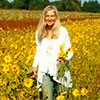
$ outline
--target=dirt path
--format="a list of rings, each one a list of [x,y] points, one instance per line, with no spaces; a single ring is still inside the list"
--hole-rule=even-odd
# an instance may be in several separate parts
[[[14,21],[16,20],[7,20],[9,21],[5,20],[0,20],[0,28],[4,29],[2,30],[16,29],[22,29],[26,28],[35,27],[36,28],[39,21],[38,17],[37,19],[32,19],[20,20]],[[63,18],[62,17],[61,22],[66,21],[70,19],[72,21],[80,20],[84,20],[88,18]],[[100,17],[98,17],[93,17],[93,19],[96,19]],[[92,19],[92,18],[91,17],[91,19]]]

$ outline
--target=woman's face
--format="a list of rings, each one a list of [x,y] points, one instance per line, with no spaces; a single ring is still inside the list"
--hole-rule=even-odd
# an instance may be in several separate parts
[[[50,10],[48,11],[47,12],[45,18],[45,23],[49,26],[51,26],[55,23],[56,19],[56,15],[54,11],[55,10]]]

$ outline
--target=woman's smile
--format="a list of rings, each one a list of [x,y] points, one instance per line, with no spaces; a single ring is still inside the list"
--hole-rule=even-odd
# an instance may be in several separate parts
[[[45,20],[45,21],[48,26],[52,26],[55,22],[56,20],[56,15],[54,11],[55,10],[50,10],[46,13]]]

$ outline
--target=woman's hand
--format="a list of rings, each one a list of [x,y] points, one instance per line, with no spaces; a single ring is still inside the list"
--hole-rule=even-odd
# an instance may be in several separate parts
[[[64,64],[67,62],[63,59],[58,59],[59,63]]]
[[[35,78],[35,77],[37,74],[37,68],[33,67],[32,68],[29,73],[31,74],[31,78]]]

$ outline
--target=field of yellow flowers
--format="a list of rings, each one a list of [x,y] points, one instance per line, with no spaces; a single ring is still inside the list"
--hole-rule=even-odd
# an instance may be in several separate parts
[[[8,16],[7,13],[4,17],[2,10],[0,16],[2,16],[0,20],[1,24],[0,25],[0,100],[40,100],[39,97],[38,89],[36,85],[36,77],[34,80],[30,78],[29,71],[31,69],[32,63],[33,62],[36,49],[35,46],[35,33],[38,20],[34,21],[34,20],[31,21],[30,17],[31,15],[31,19],[33,15],[27,13],[28,19],[23,20],[25,16],[27,12],[22,15],[21,16],[21,12],[20,15],[23,19],[19,20],[15,16],[16,20],[13,20],[11,16],[7,17],[9,19],[2,19],[6,16]],[[79,20],[78,19],[72,20],[61,17],[62,19],[61,24],[66,27],[69,33],[70,38],[72,45],[72,47],[74,54],[73,58],[70,61],[70,66],[71,74],[73,82],[73,86],[69,91],[65,91],[65,92],[60,94],[55,100],[66,100],[66,94],[67,96],[67,100],[100,100],[100,17],[94,18],[88,18],[84,16],[85,19]],[[6,27],[4,25],[8,24]],[[28,27],[23,27],[26,25]],[[13,11],[11,14],[13,15]]]

